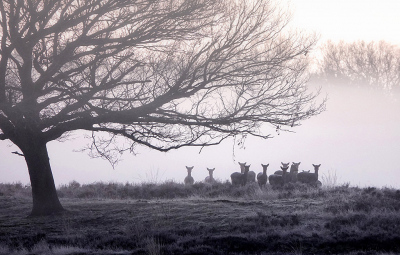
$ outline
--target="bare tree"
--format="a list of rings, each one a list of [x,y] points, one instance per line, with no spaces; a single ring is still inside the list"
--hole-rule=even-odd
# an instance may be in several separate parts
[[[335,43],[329,40],[321,48],[322,57],[318,67],[318,72],[320,76],[329,81],[343,82],[358,86],[364,86],[388,89],[400,89],[400,48],[396,46],[383,41],[377,42],[368,42],[360,41],[349,43],[342,41]]]
[[[9,140],[20,148],[28,166],[33,195],[32,216],[64,212],[57,196],[46,147],[47,142],[60,138],[74,130],[92,131],[92,156],[101,156],[114,163],[118,154],[126,150],[134,151],[136,145],[143,145],[161,151],[166,151],[184,146],[205,146],[218,144],[228,137],[239,135],[253,135],[268,139],[270,134],[262,134],[259,129],[264,122],[274,127],[293,126],[323,110],[325,103],[315,104],[316,94],[307,92],[305,71],[309,62],[306,55],[316,43],[315,36],[288,30],[289,15],[272,1],[172,0],[86,0],[4,0],[0,2],[1,18],[0,107],[0,140]],[[118,142],[121,137],[131,141],[125,147]]]

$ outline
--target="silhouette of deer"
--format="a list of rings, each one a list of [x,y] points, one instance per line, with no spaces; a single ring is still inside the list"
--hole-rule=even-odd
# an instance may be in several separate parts
[[[195,166],[190,167],[186,166],[186,167],[188,174],[185,178],[184,181],[185,185],[193,185],[194,181],[193,177],[191,175],[192,170],[194,167]]]
[[[323,184],[318,180],[318,172],[321,165],[321,164],[318,165],[312,164],[314,168],[314,173],[306,172],[304,171],[298,174],[297,178],[299,182],[313,185],[320,186]]]
[[[261,187],[266,185],[268,178],[267,173],[267,169],[269,165],[268,163],[267,165],[261,164],[262,168],[263,168],[263,172],[258,173],[257,178],[258,183],[260,187],[261,189]]]
[[[289,168],[290,161],[289,163],[285,163],[281,162],[282,166],[282,167],[287,168],[285,167]],[[274,174],[283,175],[283,171],[282,170],[278,170],[274,172]]]
[[[216,168],[209,169],[211,168],[207,168],[208,172],[209,172],[209,176],[206,177],[205,180],[206,183],[214,183],[215,181],[213,177],[213,172],[215,169]]]
[[[233,185],[240,185],[245,186],[247,182],[248,178],[249,169],[250,165],[245,165],[244,167],[244,171],[243,173],[235,172],[231,174],[231,180]]]
[[[281,166],[282,173],[283,173],[282,175],[278,174],[273,174],[269,176],[269,182],[273,187],[273,188],[277,187],[282,186],[288,182],[289,180],[288,176],[287,171],[289,167],[288,164],[285,167]]]
[[[296,162],[292,162],[292,164],[290,168],[290,171],[289,176],[290,174],[289,182],[295,183],[296,182],[297,182],[298,169],[301,162],[295,163]]]
[[[256,175],[254,171],[249,171],[248,175],[247,176],[248,180],[247,178],[247,182],[255,182]],[[240,166],[241,172],[242,173],[244,173],[245,165],[246,167],[246,162],[242,163],[238,162]]]

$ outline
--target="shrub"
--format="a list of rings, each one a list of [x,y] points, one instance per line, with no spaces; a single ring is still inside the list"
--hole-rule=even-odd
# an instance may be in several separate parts
[[[29,185],[23,185],[22,183],[18,182],[16,183],[0,183],[0,196],[6,196],[25,197],[31,197],[31,186]]]

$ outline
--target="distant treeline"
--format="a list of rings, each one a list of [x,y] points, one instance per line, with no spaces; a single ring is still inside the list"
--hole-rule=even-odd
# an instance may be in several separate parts
[[[318,52],[320,55],[315,56],[316,62],[316,68],[313,73],[313,77],[319,80],[321,79],[330,83],[341,83],[339,84],[376,88],[380,88],[388,90],[395,90],[400,91],[400,46],[383,41],[375,42],[368,42],[363,41],[349,42],[340,41],[336,43],[331,41],[328,41],[320,47]]]

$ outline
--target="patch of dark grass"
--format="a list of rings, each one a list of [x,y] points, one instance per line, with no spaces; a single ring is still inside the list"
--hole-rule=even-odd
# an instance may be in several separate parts
[[[190,247],[212,247],[212,250],[216,252],[215,254],[254,254],[263,250],[266,246],[266,244],[260,240],[252,238],[251,236],[241,235],[225,235],[223,236],[214,236],[199,238],[188,239],[182,246],[185,247],[186,253],[184,254],[189,254],[194,250]],[[206,254],[204,253],[197,253],[200,254]]]
[[[360,224],[361,222],[365,222],[367,218],[366,215],[362,214],[353,214],[351,215],[339,215],[334,217],[329,221],[325,224],[325,228],[326,228],[332,231],[338,231],[344,229],[349,228],[349,226],[356,226]]]
[[[6,237],[1,237],[0,239],[0,243],[2,243],[6,245],[12,249],[15,250],[23,248],[30,250],[31,249],[37,244],[46,238],[46,234],[44,233],[35,233],[31,234],[28,234],[16,236]]]
[[[329,251],[333,254],[342,254],[347,253],[350,251],[358,250],[361,251],[370,251],[370,254],[379,254],[379,252],[377,251],[394,252],[397,254],[400,250],[400,238],[395,238],[391,239],[384,236],[378,235],[371,236],[365,237],[360,237],[349,235],[343,235],[346,237],[339,241],[329,242],[324,244],[318,247],[320,251],[324,250],[328,252]]]
[[[200,183],[189,185],[170,181],[158,184],[151,183],[135,184],[104,183],[82,184],[75,182],[59,187],[58,192],[66,206],[80,212],[68,215],[63,219],[24,219],[18,220],[15,214],[20,215],[32,204],[28,188],[20,184],[0,184],[0,189],[5,195],[0,196],[1,209],[0,222],[0,245],[7,251],[25,250],[32,253],[41,249],[46,250],[62,245],[79,249],[97,251],[128,251],[134,254],[291,254],[339,254],[357,251],[366,254],[380,251],[391,252],[400,252],[400,232],[400,190],[387,188],[379,189],[374,187],[360,188],[345,185],[329,188],[317,188],[299,184],[288,185],[280,189],[274,190],[268,185],[260,189],[257,184],[249,184],[245,186],[234,186],[227,182],[217,182],[212,184]],[[17,224],[9,223],[10,219]]]
[[[394,200],[400,201],[400,191],[399,189],[387,188],[383,188],[381,191],[385,197],[388,197]]]
[[[363,188],[351,187],[347,184],[330,188],[318,188],[299,183],[285,185],[284,187],[273,190],[268,184],[266,188],[260,189],[256,183],[245,185],[247,186],[234,186],[229,182],[217,182],[210,184],[202,182],[198,182],[193,185],[186,185],[172,181],[167,181],[159,184],[151,183],[134,184],[126,183],[102,183],[82,184],[75,181],[68,184],[60,186],[57,191],[60,198],[70,198],[91,199],[95,198],[114,199],[165,199],[186,198],[194,196],[202,198],[212,198],[225,197],[251,199],[290,199],[294,198],[311,199],[325,199],[329,201],[325,210],[334,214],[345,212],[350,210],[368,212],[377,208],[385,208],[388,210],[400,211],[400,190],[388,188],[379,189],[374,187]],[[12,184],[0,184],[0,197],[14,196],[31,198],[31,187],[17,183]],[[271,194],[268,198],[267,194]]]
[[[196,245],[193,247],[188,247],[188,249],[184,252],[181,254],[186,254],[201,255],[216,254],[214,255],[222,254],[226,254],[209,245],[199,244],[200,245]]]
[[[400,237],[400,233],[397,232],[400,226],[400,215],[393,213],[376,213],[368,214],[356,213],[354,214],[349,214],[337,215],[332,218],[327,220],[324,227],[333,233],[350,233],[356,231],[357,233],[361,232],[364,236],[376,235],[381,234],[387,237],[394,237],[392,238]]]
[[[298,215],[296,214],[266,214],[263,212],[258,212],[257,211],[256,216],[247,218],[247,220],[249,220],[254,221],[254,222],[257,226],[272,227],[280,226],[281,227],[291,226],[295,226],[300,224],[300,219]]]
[[[161,199],[180,198],[184,198],[192,195],[190,187],[170,181],[159,184],[148,183],[138,184],[133,184],[125,183],[127,184],[115,183],[102,183],[84,184],[80,185],[75,182],[59,187],[58,193],[61,198],[98,198],[121,199],[148,199],[157,198]]]
[[[394,235],[394,237],[399,237],[400,235],[399,231],[400,225],[400,215],[396,214],[391,214],[387,215],[374,215],[366,220],[365,222],[360,222],[360,229],[365,230],[363,231],[368,231],[371,233],[379,233],[387,235]]]
[[[334,214],[346,213],[350,211],[357,212],[370,213],[374,211],[391,211],[400,212],[400,200],[398,196],[400,192],[399,190],[385,188],[383,189],[378,189],[373,187],[369,187],[362,189],[356,187],[350,188],[336,188],[331,191],[332,193],[328,199],[329,203],[327,203],[325,210]]]
[[[60,198],[98,198],[121,199],[163,199],[186,198],[193,196],[208,198],[215,198],[220,196],[237,197],[248,197],[253,195],[259,189],[257,184],[251,184],[244,186],[234,186],[229,182],[216,182],[212,184],[198,182],[193,185],[186,185],[172,181],[168,181],[158,184],[150,183],[134,184],[106,183],[80,184],[74,181],[67,185],[63,185],[58,188],[58,194]]]

